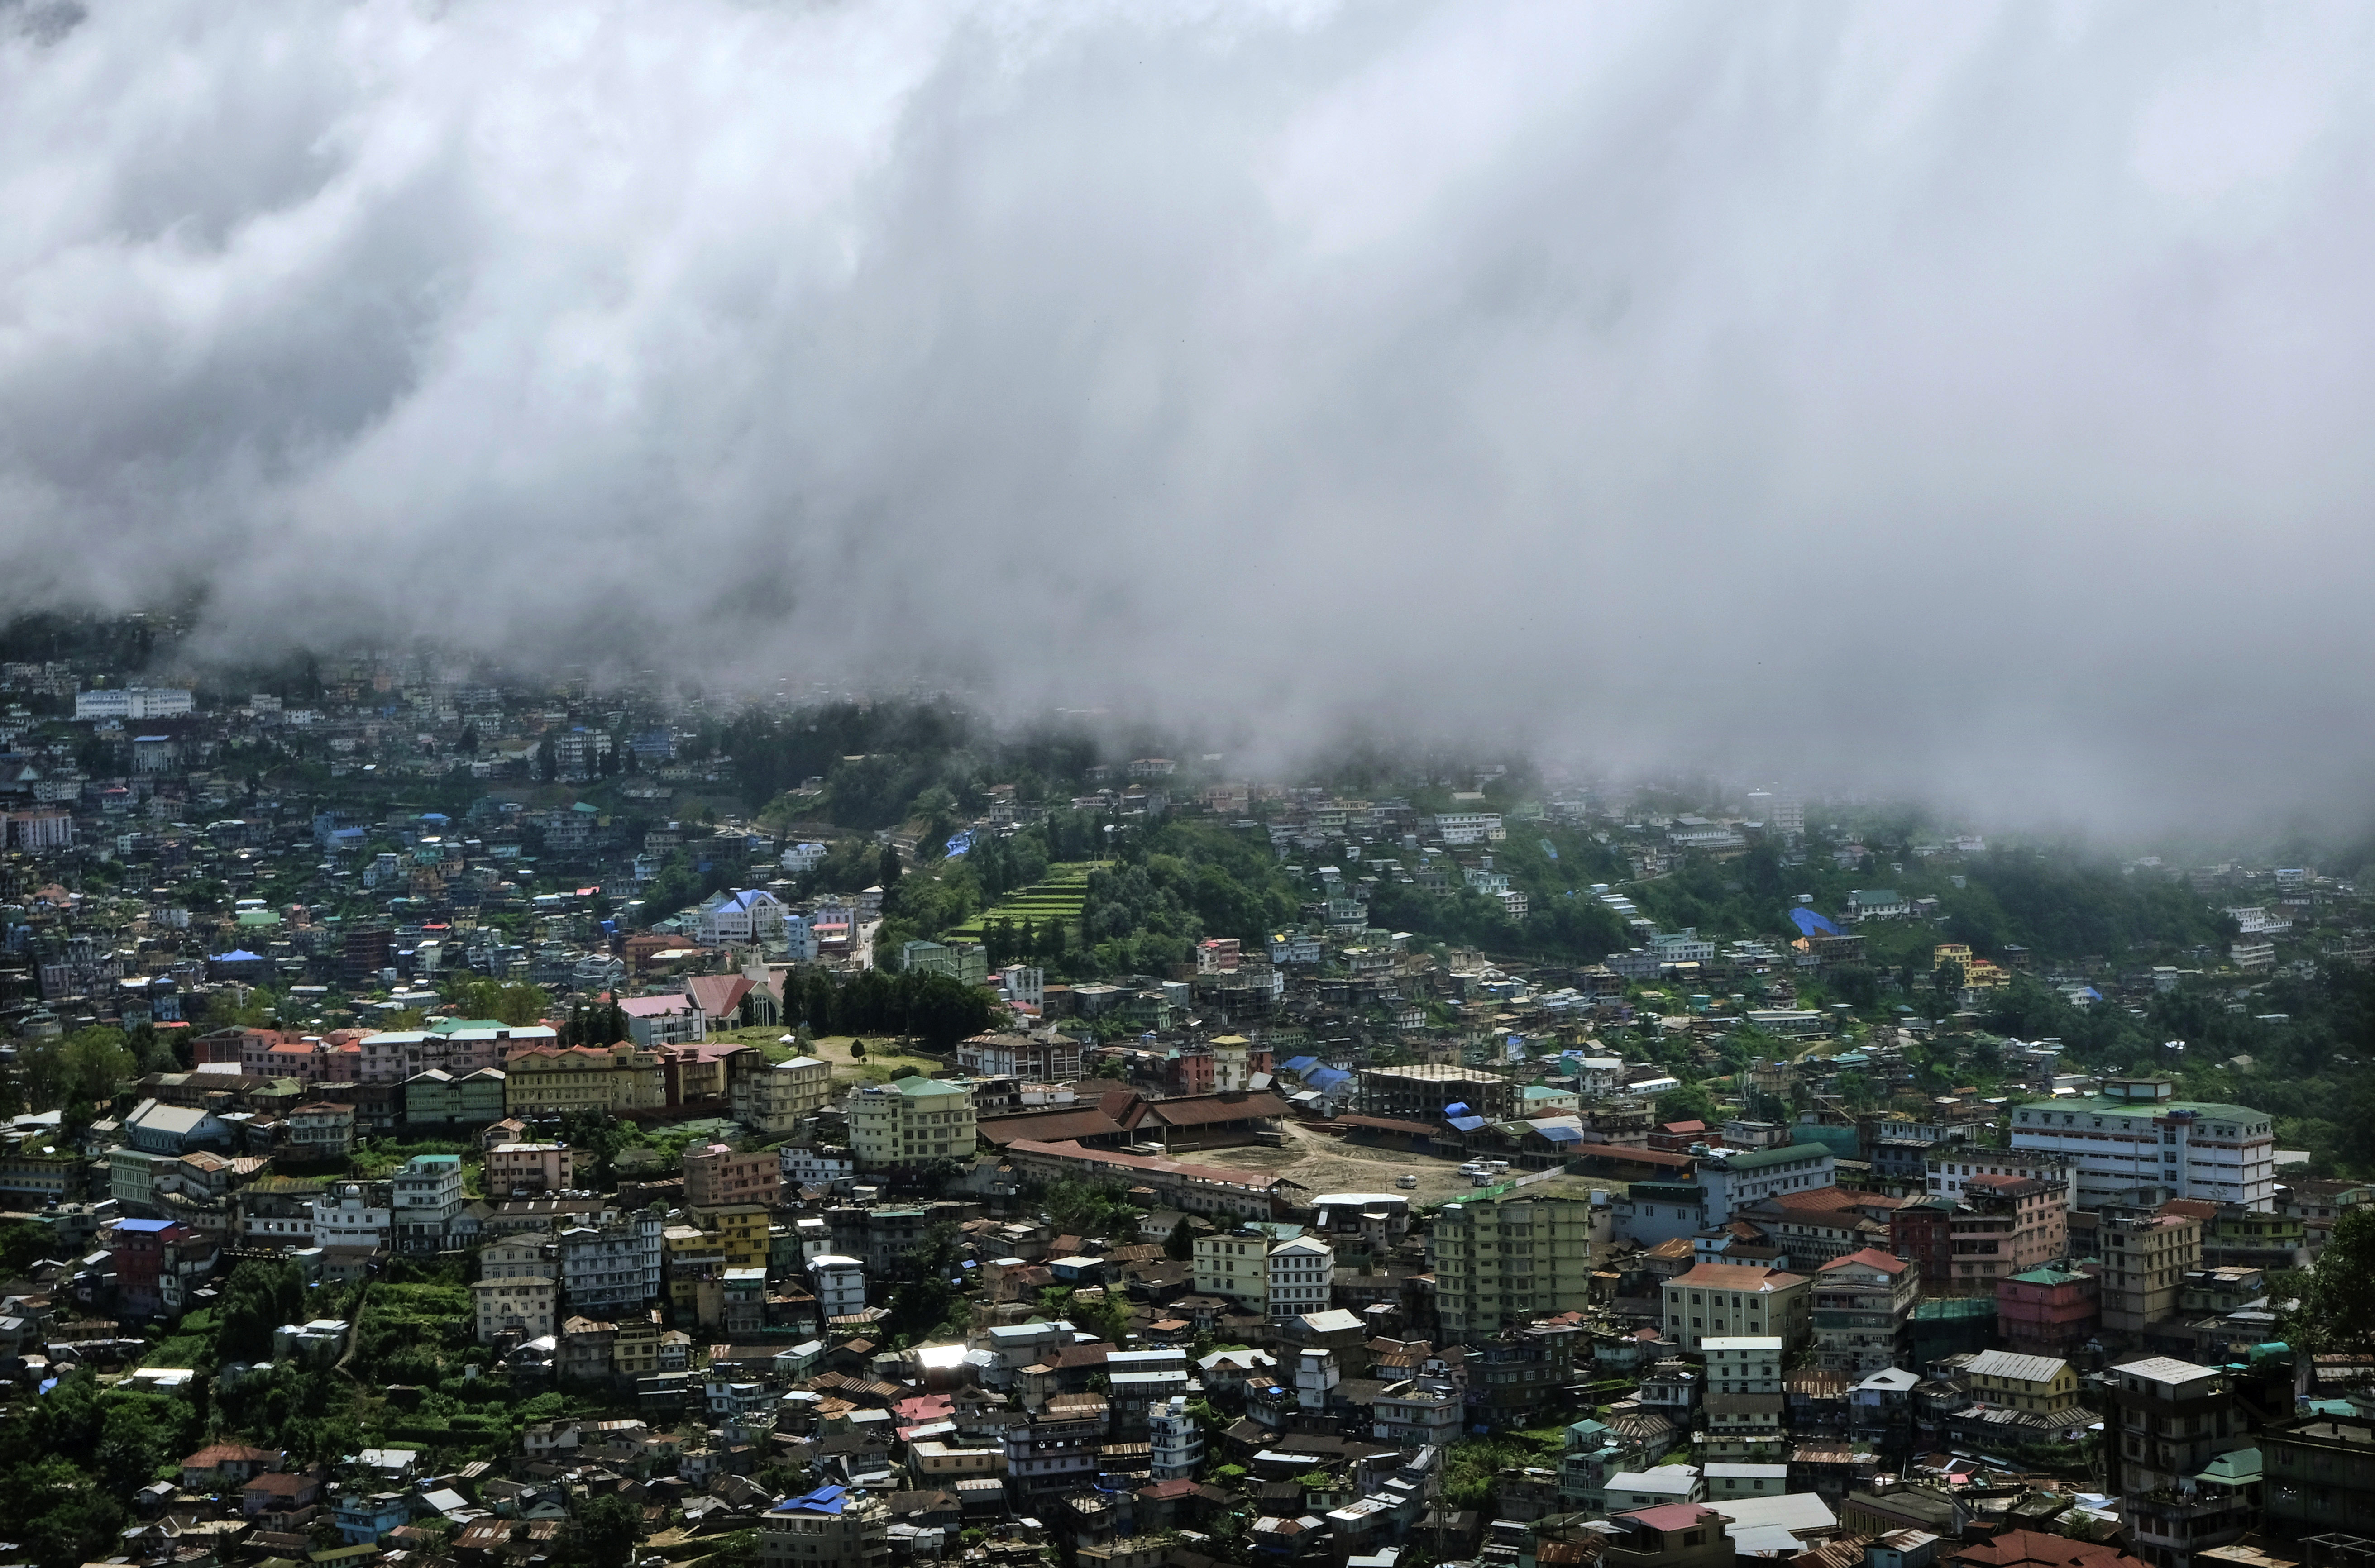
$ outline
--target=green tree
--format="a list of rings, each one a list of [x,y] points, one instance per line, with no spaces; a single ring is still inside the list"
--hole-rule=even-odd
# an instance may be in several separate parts
[[[1721,1113],[1714,1098],[1700,1085],[1691,1084],[1663,1092],[1656,1102],[1656,1113],[1661,1121],[1696,1120],[1710,1126],[1721,1120]]]
[[[217,1362],[254,1362],[269,1357],[273,1331],[278,1326],[303,1320],[304,1286],[301,1273],[294,1263],[248,1259],[239,1263],[222,1286],[215,1345]]]
[[[898,886],[904,875],[904,867],[895,846],[886,843],[882,847],[877,862],[877,883],[887,891]]]
[[[561,1536],[559,1558],[573,1568],[625,1568],[632,1555],[641,1527],[641,1510],[633,1501],[614,1493],[591,1499],[581,1505]]]
[[[2288,1284],[2298,1303],[2295,1315],[2286,1324],[2286,1339],[2298,1351],[2312,1353],[2375,1352],[2375,1208],[2363,1206],[2344,1210],[2311,1270],[2289,1275],[2271,1293],[2282,1298]]]

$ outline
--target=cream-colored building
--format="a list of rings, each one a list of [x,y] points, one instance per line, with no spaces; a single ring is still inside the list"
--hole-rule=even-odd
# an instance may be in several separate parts
[[[830,1106],[833,1097],[832,1067],[826,1061],[802,1055],[770,1067],[753,1063],[746,1068],[738,1057],[731,1065],[731,1112],[737,1120],[757,1131],[773,1135],[795,1133],[802,1120]]]
[[[550,1274],[520,1274],[481,1279],[472,1286],[479,1341],[489,1344],[508,1331],[526,1340],[551,1335],[555,1330],[556,1288]]]
[[[1282,1240],[1268,1230],[1249,1227],[1194,1240],[1195,1288],[1199,1293],[1226,1297],[1251,1311],[1279,1321],[1329,1309],[1332,1303],[1333,1248],[1316,1236],[1291,1236]]]
[[[864,1086],[851,1094],[845,1108],[853,1153],[861,1171],[883,1170],[941,1160],[971,1160],[976,1145],[975,1110],[970,1092],[961,1085],[918,1077]]]
[[[2058,1416],[2080,1407],[2078,1376],[2067,1362],[2061,1359],[1991,1350],[1976,1356],[1962,1369],[1969,1394],[1987,1404],[2050,1416]]]
[[[1777,1336],[1793,1350],[1807,1343],[1811,1333],[1813,1279],[1760,1266],[1701,1264],[1664,1283],[1661,1289],[1666,1334],[1687,1352],[1700,1354],[1707,1338]]]
[[[499,1197],[530,1196],[538,1193],[570,1190],[573,1184],[573,1154],[568,1147],[560,1143],[504,1142],[489,1150],[484,1161],[484,1180],[488,1193]]]

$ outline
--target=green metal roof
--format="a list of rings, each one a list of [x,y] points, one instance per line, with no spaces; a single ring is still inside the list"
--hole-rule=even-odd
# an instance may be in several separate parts
[[[2053,1100],[2015,1109],[2015,1126],[2021,1114],[2033,1110],[2050,1114],[2154,1117],[2177,1111],[2227,1120],[2273,1120],[2271,1113],[2237,1104],[2184,1101],[2133,1101],[2101,1097],[2069,1100]]]
[[[1793,1144],[1731,1154],[1724,1162],[1726,1169],[1736,1172],[1759,1170],[1770,1166],[1833,1157],[1833,1151],[1826,1146],[1817,1143]]]

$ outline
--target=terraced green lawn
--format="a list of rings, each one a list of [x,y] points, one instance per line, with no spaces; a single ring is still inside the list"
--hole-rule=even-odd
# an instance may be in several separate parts
[[[1058,863],[1044,880],[1010,893],[966,923],[951,929],[941,940],[978,941],[988,922],[1000,919],[1019,927],[1026,919],[1043,929],[1052,921],[1066,925],[1068,937],[1077,941],[1090,873],[1107,863],[1105,862]]]

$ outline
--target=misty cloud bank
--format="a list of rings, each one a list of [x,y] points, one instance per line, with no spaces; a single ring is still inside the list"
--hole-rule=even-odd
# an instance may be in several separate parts
[[[422,631],[472,647],[807,669],[832,678],[974,667],[1016,701],[1141,701],[1293,728],[1344,716],[1513,728],[1619,765],[1672,755],[1813,778],[1923,783],[2013,811],[2187,813],[2351,797],[2375,761],[2368,664],[2375,295],[2367,286],[2375,16],[2358,8],[1298,4],[284,5],[17,3],[0,24],[0,597],[123,604],[204,582],[220,645]]]

